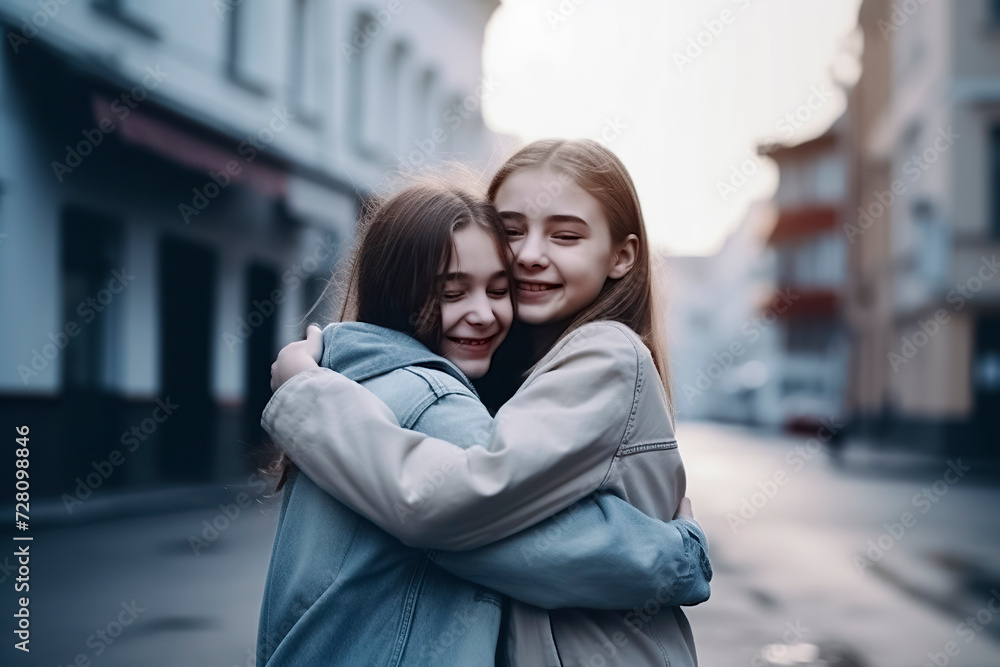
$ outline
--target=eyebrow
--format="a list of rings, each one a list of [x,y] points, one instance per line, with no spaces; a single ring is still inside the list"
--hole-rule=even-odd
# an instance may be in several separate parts
[[[543,220],[548,223],[554,223],[565,222],[581,224],[585,226],[589,226],[585,220],[577,216],[568,214],[557,214],[548,216]],[[526,218],[525,214],[515,211],[500,211],[499,214],[502,220],[522,220]]]
[[[451,281],[456,281],[467,280],[471,278],[470,274],[462,272],[454,272],[445,275],[444,278],[446,282]],[[499,278],[503,278],[507,275],[505,270],[499,270],[492,275],[489,279],[491,281]]]

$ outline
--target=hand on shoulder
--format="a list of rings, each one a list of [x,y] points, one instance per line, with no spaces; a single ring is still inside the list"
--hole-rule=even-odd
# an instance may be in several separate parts
[[[291,343],[283,348],[279,353],[276,360],[271,366],[271,380],[270,385],[272,392],[276,392],[282,385],[295,375],[302,372],[318,368],[323,351],[322,332],[318,326],[310,325],[306,332],[307,336],[305,340]]]

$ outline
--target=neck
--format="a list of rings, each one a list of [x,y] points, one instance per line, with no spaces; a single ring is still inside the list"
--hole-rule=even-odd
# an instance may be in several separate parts
[[[570,324],[570,320],[562,320],[557,322],[534,325],[527,325],[532,344],[533,360],[536,361],[543,357],[563,333]]]

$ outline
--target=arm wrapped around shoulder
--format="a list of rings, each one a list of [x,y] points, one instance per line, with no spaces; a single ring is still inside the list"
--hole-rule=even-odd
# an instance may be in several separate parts
[[[491,442],[464,450],[451,443],[400,428],[386,406],[367,390],[326,368],[303,373],[287,383],[272,397],[261,423],[279,446],[324,489],[410,546],[461,550],[482,546],[529,527],[598,489],[606,478],[632,416],[638,369],[637,354],[631,341],[615,327],[584,327],[561,341],[519,391],[499,412]]]

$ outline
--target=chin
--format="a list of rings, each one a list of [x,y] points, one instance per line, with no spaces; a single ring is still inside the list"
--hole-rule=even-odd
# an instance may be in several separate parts
[[[490,365],[488,361],[484,362],[455,362],[455,364],[466,376],[470,380],[478,379],[485,375],[489,369]]]
[[[519,321],[525,324],[539,326],[544,326],[564,322],[568,323],[574,316],[567,316],[559,312],[533,313],[523,313],[519,311],[517,317]]]
[[[546,309],[528,307],[520,306],[517,313],[518,320],[527,324],[537,325],[544,324],[553,320],[552,314]]]

